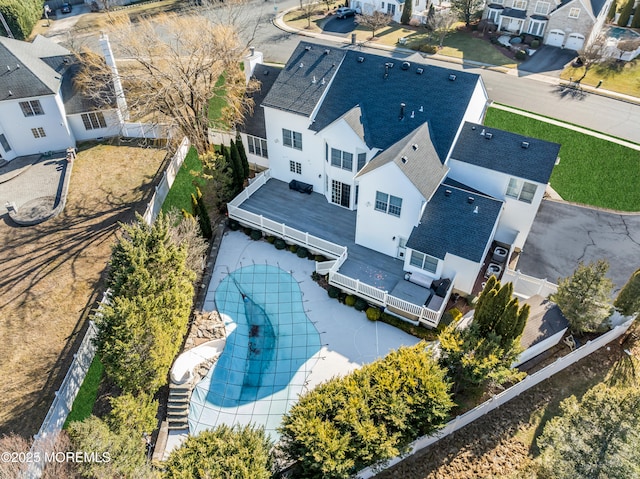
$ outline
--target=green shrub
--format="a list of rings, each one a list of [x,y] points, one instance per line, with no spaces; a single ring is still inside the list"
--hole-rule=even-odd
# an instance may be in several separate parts
[[[235,231],[239,229],[240,227],[239,222],[235,220],[230,218],[228,221],[228,227],[233,231]]]
[[[341,291],[338,296],[338,300],[339,302],[344,304],[346,299],[347,293]]]
[[[279,238],[274,241],[274,245],[276,249],[280,250],[284,250],[286,248],[286,244],[283,239]]]
[[[250,235],[251,239],[256,241],[262,238],[262,232],[259,230],[252,230]]]
[[[289,245],[288,250],[293,253],[296,253],[299,247],[297,244],[291,244],[293,245]]]
[[[462,318],[463,315],[461,311],[457,308],[452,308],[452,309],[448,311],[452,318],[452,321],[457,321]]]
[[[623,7],[619,16],[617,24],[622,27],[626,27],[632,13],[634,4],[634,0],[628,0]]]
[[[318,282],[321,277],[321,276],[318,272],[314,271],[313,271],[311,275],[312,280]]]
[[[276,238],[275,236],[269,235],[265,237],[265,239],[268,243],[273,244],[275,242]]]
[[[339,294],[340,294],[340,290],[334,286],[329,286],[328,291],[328,296],[334,299],[338,298]]]
[[[540,45],[540,41],[536,39],[534,39],[531,43],[531,48],[535,49],[539,47]]]
[[[393,326],[407,333],[424,340],[429,341],[433,341],[437,339],[437,331],[434,329],[429,329],[412,324],[388,313],[382,312],[380,316],[379,320],[385,323]]]
[[[320,254],[316,255],[315,254],[314,258],[316,262],[323,262],[328,261],[327,258],[322,255],[318,255]]]
[[[315,258],[315,254],[313,252],[309,251],[307,251],[307,259],[312,260],[316,259]]]
[[[296,252],[296,255],[300,258],[306,258],[308,255],[308,250],[304,247],[299,247]]]
[[[516,52],[515,58],[518,60],[525,60],[527,56],[527,55],[526,51],[521,49]]]
[[[369,320],[373,321],[377,321],[379,320],[382,313],[381,312],[378,308],[373,307],[369,307],[366,311],[366,315]]]
[[[250,236],[253,230],[252,228],[248,227],[243,227],[243,232],[248,236]]]
[[[347,295],[345,299],[345,303],[347,306],[354,307],[356,302],[356,296],[352,295]]]
[[[37,21],[41,18],[43,11],[43,4],[42,0],[5,0],[0,3],[0,13],[2,13],[11,31],[16,39],[23,40],[29,37]]]
[[[477,296],[476,296],[472,294],[466,297],[466,301],[469,306],[472,306],[476,304],[477,300]]]
[[[424,44],[419,47],[419,51],[425,53],[431,54],[435,54],[437,51],[437,46],[428,44]]]
[[[490,37],[490,43],[494,44],[498,44],[499,43],[498,38],[498,36],[494,36]]]
[[[367,308],[368,304],[367,303],[364,299],[360,298],[357,298],[356,303],[355,301],[354,308],[358,311],[363,311]]]

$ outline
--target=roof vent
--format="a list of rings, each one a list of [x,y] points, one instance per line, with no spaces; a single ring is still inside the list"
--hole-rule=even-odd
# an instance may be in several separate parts
[[[71,60],[67,57],[66,56],[63,60],[64,65],[65,64],[68,64],[70,61]]]
[[[317,81],[315,75],[314,75],[312,79],[312,84],[315,84]]]
[[[485,138],[489,140],[492,138],[493,134],[490,132],[486,132],[485,134]]]
[[[7,65],[7,71],[11,71],[11,69],[9,65]]]
[[[389,68],[393,68],[394,64],[393,62],[387,62],[386,61],[385,66]]]
[[[13,96],[13,94],[11,90],[9,90],[8,93],[9,96]]]
[[[321,84],[324,85],[325,84],[325,80],[324,76],[321,80]]]
[[[407,163],[408,159],[408,157],[406,156],[402,156],[401,159],[402,163],[405,164]]]
[[[305,65],[301,62],[299,65],[299,68],[303,68],[304,66]]]
[[[417,68],[416,71],[417,74],[420,75],[424,73],[424,69],[422,68]]]
[[[324,52],[325,55],[327,55],[331,52],[330,51],[329,49],[325,49]]]
[[[473,211],[474,214],[478,214],[479,210],[479,207],[477,206],[476,205]]]
[[[420,106],[419,110],[417,111],[422,112],[424,111],[423,106]]]
[[[528,143],[530,142],[524,141],[521,143],[521,147],[524,149],[525,149],[529,148],[530,144]]]
[[[255,47],[252,46],[248,49],[250,49],[250,56],[253,56],[255,53]]]
[[[451,81],[455,81],[457,77],[455,74],[450,74],[448,78]]]
[[[452,191],[450,189],[446,189],[444,193],[447,197],[451,196]]]
[[[16,68],[19,69],[20,68],[20,64],[16,64]]]
[[[305,50],[308,51],[312,50],[311,49],[311,46],[305,46]]]
[[[400,105],[400,109],[399,120],[403,120],[404,119],[404,115],[405,103],[401,103]]]
[[[415,116],[415,112],[413,109],[410,116],[410,118],[414,118]]]
[[[361,56],[360,55],[357,59],[358,63],[363,63],[365,60],[365,58]]]
[[[471,130],[475,130],[476,128],[475,124],[474,126],[471,126]]]
[[[265,76],[269,74],[269,70],[264,70],[263,72],[263,76],[264,74]]]
[[[474,201],[475,200],[474,197],[470,196],[467,198],[467,202],[470,204],[472,204]]]
[[[419,148],[417,143],[413,143],[415,144],[412,144],[412,147],[414,151],[418,150],[418,148]]]
[[[410,62],[406,61],[402,63],[401,69],[404,70],[409,70],[410,66]]]
[[[485,129],[483,128],[480,134],[481,136],[485,136]]]

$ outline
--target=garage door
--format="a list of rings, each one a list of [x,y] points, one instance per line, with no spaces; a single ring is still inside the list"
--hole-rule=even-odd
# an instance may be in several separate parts
[[[557,47],[562,47],[564,41],[565,33],[561,30],[551,30],[548,35],[547,39],[546,44]]]
[[[575,50],[579,50],[584,46],[585,37],[580,34],[575,33],[569,35],[566,43],[564,48]]]

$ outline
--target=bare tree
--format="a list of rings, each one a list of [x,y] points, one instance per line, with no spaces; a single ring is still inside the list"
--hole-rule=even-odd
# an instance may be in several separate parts
[[[601,62],[607,58],[606,38],[604,35],[600,35],[595,38],[593,42],[588,43],[584,48],[578,51],[578,56],[581,63],[584,68],[584,71],[581,77],[574,81],[578,84],[586,77],[590,69],[595,65]]]
[[[127,16],[113,15],[111,19],[111,34],[120,56],[126,58],[126,63],[119,65],[119,75],[125,91],[129,110],[133,116],[157,123],[167,123],[191,140],[192,145],[200,152],[210,151],[209,127],[227,129],[241,122],[252,107],[251,101],[245,93],[254,87],[245,84],[245,76],[240,67],[240,61],[248,45],[241,42],[236,24],[241,24],[241,14],[232,8],[209,9],[210,14],[177,16],[173,15],[161,15],[132,24]],[[112,81],[110,69],[100,56],[85,49],[78,57],[83,67],[76,80],[83,91],[93,96],[96,101],[110,103],[114,99],[103,94],[108,91]],[[216,103],[225,105],[219,114],[210,106],[213,98],[219,99]]]
[[[316,10],[316,4],[314,0],[300,0],[300,7],[303,14],[307,21],[307,29],[311,28],[311,18]]]
[[[429,20],[428,26],[434,33],[438,41],[438,46],[441,50],[444,41],[447,35],[451,30],[453,26],[457,21],[456,15],[449,9],[444,9],[435,12],[433,16]]]
[[[367,14],[360,14],[356,15],[355,20],[356,23],[372,30],[372,38],[376,38],[376,32],[382,28],[390,24],[392,20],[392,16],[376,10],[371,15]]]

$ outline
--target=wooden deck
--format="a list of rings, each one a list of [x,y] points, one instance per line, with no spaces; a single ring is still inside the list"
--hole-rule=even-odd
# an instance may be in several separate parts
[[[404,281],[403,261],[355,244],[356,212],[329,203],[324,196],[318,193],[304,194],[290,189],[287,183],[275,179],[271,179],[261,187],[239,206],[239,208],[275,221],[286,224],[291,227],[348,248],[348,259],[340,268],[341,273],[388,292],[392,291],[399,281]]]

